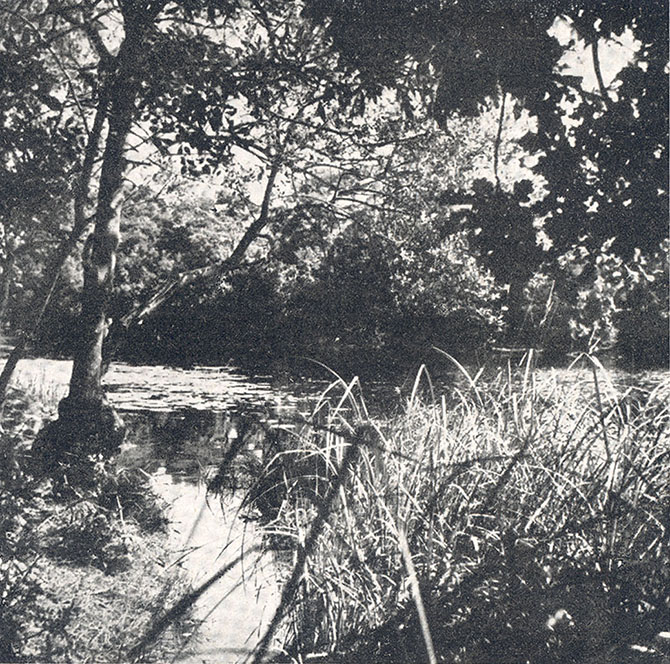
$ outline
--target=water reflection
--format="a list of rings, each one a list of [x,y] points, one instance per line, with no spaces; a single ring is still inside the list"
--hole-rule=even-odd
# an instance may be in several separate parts
[[[244,661],[267,628],[279,601],[279,571],[271,552],[253,550],[256,545],[262,545],[262,533],[255,523],[239,519],[241,502],[238,496],[228,497],[222,509],[216,500],[212,501],[203,484],[176,482],[173,476],[164,474],[155,476],[155,487],[159,494],[170,503],[170,520],[176,557],[196,587],[219,569],[238,560],[236,565],[198,600],[195,607],[195,618],[203,622],[179,660],[193,664],[205,662],[222,663]]]
[[[196,483],[209,480],[226,460],[235,466],[243,456],[261,459],[275,437],[273,433],[282,422],[271,410],[247,409],[227,412],[187,410],[170,412],[133,411],[121,412],[128,429],[119,462],[123,465],[141,468],[151,474],[161,468],[177,482]],[[285,421],[291,420],[287,414]]]
[[[169,505],[170,528],[175,558],[196,586],[223,566],[238,560],[234,568],[204,595],[196,604],[195,617],[204,622],[183,658],[184,662],[241,662],[251,652],[269,624],[279,599],[278,569],[273,553],[267,550],[262,528],[257,522],[243,518],[244,477],[233,470],[246,458],[263,458],[268,432],[277,421],[277,414],[269,409],[256,408],[251,410],[222,412],[187,409],[172,412],[152,411],[122,412],[129,431],[117,463],[126,466],[139,467],[152,475],[155,489]],[[223,466],[228,468],[224,494],[215,496],[206,485]]]

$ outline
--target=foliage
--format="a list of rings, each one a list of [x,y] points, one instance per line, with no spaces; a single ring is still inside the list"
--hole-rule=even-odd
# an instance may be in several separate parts
[[[320,149],[315,157],[313,141],[291,155],[304,157],[299,173],[291,164],[294,176],[289,196],[281,197],[270,218],[266,231],[247,264],[229,275],[221,291],[204,284],[179,291],[156,316],[130,331],[136,358],[191,362],[259,359],[286,354],[320,356],[356,356],[365,347],[371,360],[396,344],[406,346],[411,356],[438,341],[456,351],[483,347],[500,325],[497,289],[487,271],[480,268],[464,235],[446,230],[453,222],[436,195],[437,182],[473,181],[476,168],[472,161],[489,134],[463,122],[450,138],[429,130],[418,135],[398,118],[398,106],[389,100],[384,109],[368,109],[363,116],[369,123],[368,138],[355,138],[310,130]],[[235,233],[234,212],[244,213],[226,179],[215,201],[190,204],[197,216],[181,215],[179,241],[165,244],[164,236],[171,233],[167,197],[147,205],[153,220],[129,219],[120,267],[120,280],[153,282],[151,270],[182,271],[199,263],[189,263],[190,244],[206,227],[205,241],[219,246]],[[122,282],[123,295],[142,291]],[[311,159],[330,160],[312,172]],[[153,355],[139,355],[149,342],[153,345]],[[339,120],[342,131],[356,127]],[[212,252],[199,264],[218,259]],[[226,229],[225,214],[231,216],[231,224]],[[338,177],[324,177],[330,168]]]
[[[667,22],[662,20],[667,3],[654,3],[640,13],[641,6],[632,6],[628,26],[637,41],[635,52],[613,81],[596,92],[590,91],[580,77],[558,74],[543,99],[532,110],[538,117],[538,132],[526,139],[540,155],[535,170],[546,179],[547,194],[536,206],[537,214],[546,218],[545,227],[560,253],[578,239],[592,252],[614,237],[610,250],[628,260],[637,248],[647,253],[655,250],[667,233],[668,159],[666,135],[668,116],[668,89],[665,72],[668,64],[668,43]],[[592,44],[591,60],[596,59],[598,47],[608,46],[625,36],[621,23],[613,33],[609,31],[607,19],[588,26],[589,11],[582,17],[574,17],[575,39],[583,38],[582,47]]]
[[[656,366],[668,366],[670,349],[668,344],[670,305],[670,280],[668,272],[668,243],[658,253],[646,256],[636,250],[632,260],[623,265],[624,285],[619,294],[621,303],[615,314],[615,324],[617,329],[616,348],[629,366],[634,369],[641,369]]]
[[[3,433],[0,437],[1,472],[0,479],[0,527],[4,536],[0,543],[0,660],[9,662],[22,661],[39,651],[45,657],[52,658],[63,654],[58,642],[66,639],[64,624],[72,613],[66,605],[58,606],[53,595],[45,588],[37,567],[39,538],[34,528],[43,516],[39,508],[43,499],[37,494],[34,482],[24,471],[26,449],[22,450],[16,437]]]
[[[316,551],[308,561],[285,634],[287,652],[298,658],[324,651],[331,661],[414,661],[426,648],[416,612],[416,602],[423,603],[438,661],[640,661],[631,646],[651,648],[655,635],[666,627],[668,594],[667,481],[668,408],[666,383],[643,388],[612,384],[611,377],[594,361],[593,371],[555,372],[550,380],[540,382],[531,369],[478,386],[469,377],[450,401],[422,402],[418,396],[419,376],[404,414],[387,421],[367,421],[374,438],[359,448],[359,457],[335,507],[330,511]],[[271,457],[268,469],[280,462],[284,469],[277,476],[283,491],[273,529],[302,543],[318,508],[305,488],[331,482],[344,449],[353,443],[354,417],[366,419],[364,403],[352,395],[354,383],[346,388],[349,415],[323,401],[314,409],[323,417],[316,427],[304,426],[291,449]],[[417,575],[420,599],[411,587],[403,537]]]
[[[148,476],[139,470],[116,469],[110,462],[97,464],[95,481],[92,488],[86,492],[69,508],[63,511],[59,519],[60,525],[47,533],[47,540],[54,541],[49,552],[56,559],[80,565],[92,565],[108,573],[115,573],[127,569],[132,563],[126,524],[131,521],[145,533],[166,532],[167,520],[165,516],[165,505],[151,490]]]
[[[3,325],[7,323],[7,310],[12,296],[21,301],[20,294],[30,290],[38,281],[53,245],[67,224],[69,213],[66,203],[70,194],[69,176],[77,164],[77,151],[75,147],[81,120],[77,115],[63,119],[63,104],[59,98],[62,90],[57,61],[44,47],[39,28],[29,22],[20,24],[15,31],[8,28],[12,20],[4,8],[0,13],[0,128],[0,189],[4,193],[0,202],[0,265],[2,269],[2,291],[0,310]]]
[[[415,361],[435,343],[470,357],[475,349],[482,349],[500,325],[493,279],[476,264],[463,237],[439,238],[439,232],[428,224],[418,226],[401,246],[376,230],[375,220],[360,214],[355,221],[332,236],[316,235],[314,241],[304,239],[318,221],[301,220],[291,227],[284,219],[281,226],[292,229],[290,239],[279,238],[265,259],[232,273],[222,290],[193,286],[171,300],[162,311],[132,330],[127,348],[144,361],[224,362],[231,358],[238,362],[265,365],[285,356],[293,363],[298,355],[327,360],[336,369],[358,362],[364,351],[369,370],[382,365],[392,348],[405,348],[407,364]]]
[[[653,252],[666,235],[668,183],[667,132],[667,3],[631,3],[541,2],[533,4],[513,1],[484,4],[474,2],[440,3],[366,2],[348,3],[337,0],[310,0],[305,14],[325,27],[340,55],[340,66],[359,75],[362,89],[374,99],[386,85],[397,89],[407,115],[415,114],[409,91],[443,124],[452,125],[454,114],[478,116],[490,99],[502,99],[496,156],[505,118],[505,100],[510,96],[516,120],[525,108],[537,122],[519,144],[535,156],[534,181],[545,189],[528,199],[531,188],[522,180],[502,188],[497,171],[495,192],[460,187],[475,205],[466,222],[482,258],[504,284],[510,284],[508,314],[511,331],[518,335],[522,288],[543,259],[534,238],[540,228],[553,247],[553,259],[580,243],[595,257],[602,244],[613,238],[610,251],[628,261],[638,248],[645,254]],[[604,83],[597,49],[625,42],[631,34],[629,53],[614,81]],[[595,92],[583,79],[585,70],[571,71],[567,63],[589,48],[597,85]],[[559,42],[557,35],[565,27],[571,36]],[[450,197],[454,186],[444,187]]]
[[[607,352],[629,368],[647,368],[653,366],[666,366],[668,361],[668,264],[667,243],[663,243],[655,253],[644,254],[638,249],[628,261],[613,252],[611,240],[592,257],[585,247],[576,247],[558,259],[558,271],[547,275],[537,275],[528,285],[523,338],[528,344],[549,350],[552,354],[544,359],[551,362],[568,353],[591,352]]]
[[[498,2],[425,3],[309,0],[303,4],[272,2],[69,3],[63,12],[51,3],[23,3],[3,15],[1,55],[7,65],[0,84],[8,93],[0,106],[7,140],[2,160],[8,187],[5,254],[17,254],[4,273],[13,275],[11,318],[17,327],[30,316],[53,242],[82,210],[92,218],[99,187],[97,175],[73,188],[71,174],[84,176],[87,153],[97,168],[104,160],[105,133],[92,139],[95,113],[110,122],[109,90],[128,91],[130,132],[123,158],[149,173],[155,180],[126,194],[121,217],[122,236],[114,291],[104,302],[113,320],[132,314],[161,283],[216,264],[223,268],[213,281],[179,290],[164,312],[126,334],[125,357],[186,363],[305,353],[318,358],[401,350],[414,360],[435,341],[455,352],[482,348],[501,339],[505,321],[508,342],[537,343],[529,321],[544,321],[540,336],[548,349],[569,351],[618,345],[622,356],[635,354],[633,299],[639,295],[656,340],[664,340],[658,310],[665,300],[660,285],[629,295],[614,275],[624,262],[637,274],[636,248],[650,261],[666,231],[667,42],[660,2],[643,12],[638,3]],[[79,251],[67,267],[39,342],[42,348],[65,354],[81,341]],[[623,70],[595,90],[565,64],[592,46],[592,57],[618,40],[631,45]],[[571,251],[577,262],[592,261],[581,280],[571,277]],[[141,43],[130,72],[122,44],[131,52]],[[645,361],[663,362],[663,355],[644,351]],[[22,202],[15,193],[23,182],[31,183]],[[548,319],[542,311],[549,299],[554,309]]]
[[[215,198],[208,194],[197,194],[182,183],[161,196],[147,187],[140,187],[124,208],[123,218],[124,236],[120,246],[120,259],[116,279],[116,289],[111,308],[114,318],[126,314],[169,276],[221,262],[230,252],[240,232],[239,221],[241,202],[230,192],[220,188]]]
[[[4,535],[0,543],[0,660],[5,661],[98,661],[112,657],[116,661],[122,661],[132,644],[132,636],[144,627],[165,600],[184,591],[185,582],[156,563],[166,544],[160,533],[165,527],[164,507],[149,489],[147,476],[138,472],[99,466],[97,485],[74,500],[64,501],[53,493],[53,484],[35,478],[32,474],[30,447],[38,425],[32,420],[47,414],[20,393],[13,392],[3,408],[3,432],[0,438],[0,526]],[[174,652],[188,623],[188,618],[160,643],[154,654],[159,658]]]
[[[483,6],[475,1],[442,4],[437,2],[411,3],[394,0],[381,2],[364,1],[353,4],[338,0],[308,0],[305,13],[312,19],[326,24],[328,33],[341,55],[340,66],[360,71],[364,87],[371,94],[378,94],[382,87],[398,85],[413,74],[428,87],[432,83],[431,66],[438,72],[432,112],[442,120],[456,110],[476,116],[482,99],[496,95],[498,84],[518,98],[531,98],[541,94],[544,80],[551,76],[555,58],[560,57],[560,50],[546,32],[563,8],[548,2],[535,3],[532,7],[522,2],[489,3]]]

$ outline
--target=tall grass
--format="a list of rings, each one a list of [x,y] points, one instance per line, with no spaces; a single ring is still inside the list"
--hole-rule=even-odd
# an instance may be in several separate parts
[[[622,387],[591,357],[571,371],[537,374],[530,356],[520,368],[511,368],[487,380],[458,367],[464,378],[446,395],[438,395],[422,368],[401,414],[384,420],[370,420],[358,383],[338,381],[342,395],[334,400],[335,384],[317,405],[311,422],[289,434],[293,443],[277,450],[249,496],[261,512],[272,497],[268,528],[293,542],[292,591],[284,594],[279,612],[284,618],[280,639],[285,653],[296,661],[397,662],[584,662],[663,661],[653,637],[670,628],[670,445],[667,383],[645,391]],[[344,464],[353,445],[357,453],[350,467]],[[317,523],[319,537],[309,538]],[[334,499],[327,491],[337,486]]]
[[[52,414],[56,412],[59,401],[67,395],[70,366],[65,364],[57,365],[47,360],[37,359],[26,362],[20,362],[11,382],[11,386],[22,395],[39,404],[44,411]]]

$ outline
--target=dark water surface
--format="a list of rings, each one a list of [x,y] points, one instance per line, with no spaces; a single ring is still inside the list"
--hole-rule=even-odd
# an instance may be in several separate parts
[[[236,561],[231,570],[199,599],[195,607],[195,617],[203,622],[179,660],[191,663],[207,662],[224,664],[246,660],[265,631],[279,601],[281,571],[275,553],[267,547],[262,527],[244,515],[244,487],[237,491],[228,486],[224,496],[213,495],[206,487],[231,448],[261,460],[268,431],[307,413],[328,383],[308,382],[281,387],[274,386],[268,376],[246,376],[234,369],[205,367],[185,370],[158,366],[114,365],[104,380],[110,402],[118,409],[128,428],[118,463],[122,467],[138,467],[150,474],[155,491],[167,502],[171,544],[170,565],[179,565],[196,586],[223,567]],[[19,363],[15,383],[35,391],[44,400],[54,402],[66,395],[72,362],[43,359],[25,359]]]

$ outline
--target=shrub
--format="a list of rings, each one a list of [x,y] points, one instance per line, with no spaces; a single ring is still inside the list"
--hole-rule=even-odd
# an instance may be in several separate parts
[[[140,471],[117,469],[109,461],[92,465],[94,481],[87,487],[65,492],[50,479],[35,478],[30,446],[39,421],[44,419],[47,408],[13,390],[2,413],[5,430],[0,435],[0,662],[29,661],[125,661],[136,638],[166,602],[183,593],[188,583],[182,576],[160,562],[166,543],[161,532],[166,524],[162,503],[151,491],[148,477]],[[160,661],[168,660],[184,641],[183,635],[191,628],[188,614],[146,657]]]
[[[653,637],[667,628],[670,580],[669,514],[670,492],[668,385],[662,384],[631,401],[631,388],[617,386],[594,360],[590,371],[555,371],[543,382],[530,371],[496,377],[484,388],[470,378],[449,398],[421,403],[416,388],[403,414],[385,421],[368,421],[363,402],[349,393],[347,414],[341,407],[331,411],[322,426],[304,428],[296,450],[284,456],[284,467],[293,460],[294,473],[284,469],[286,495],[275,523],[276,531],[291,535],[300,550],[321,503],[303,490],[305,482],[329,484],[338,472],[338,462],[362,419],[376,435],[359,448],[357,461],[326,520],[318,544],[306,564],[285,625],[285,651],[297,658],[327,652],[328,661],[424,662],[429,631],[438,662],[532,661],[537,662],[635,661],[644,648],[654,657]],[[420,604],[427,615],[424,627],[417,616]],[[294,479],[309,462],[310,476]]]
[[[24,452],[20,437],[2,433],[0,437],[0,542],[0,662],[24,661],[37,653],[43,658],[49,660],[62,654],[64,645],[67,641],[65,626],[72,612],[72,607],[59,605],[55,596],[45,588],[38,564],[39,558],[38,548],[40,543],[36,527],[45,517],[45,504],[37,485],[23,470]],[[27,409],[23,407],[18,410],[25,413]]]
[[[556,360],[569,353],[611,351],[623,365],[631,369],[667,366],[670,346],[668,313],[670,309],[670,284],[668,274],[668,242],[663,243],[655,253],[642,254],[638,249],[628,261],[611,252],[611,243],[605,243],[597,255],[591,255],[582,247],[576,247],[559,258],[557,271],[551,276],[544,274],[536,274],[526,288],[526,319],[524,343],[545,349],[547,361]]]

